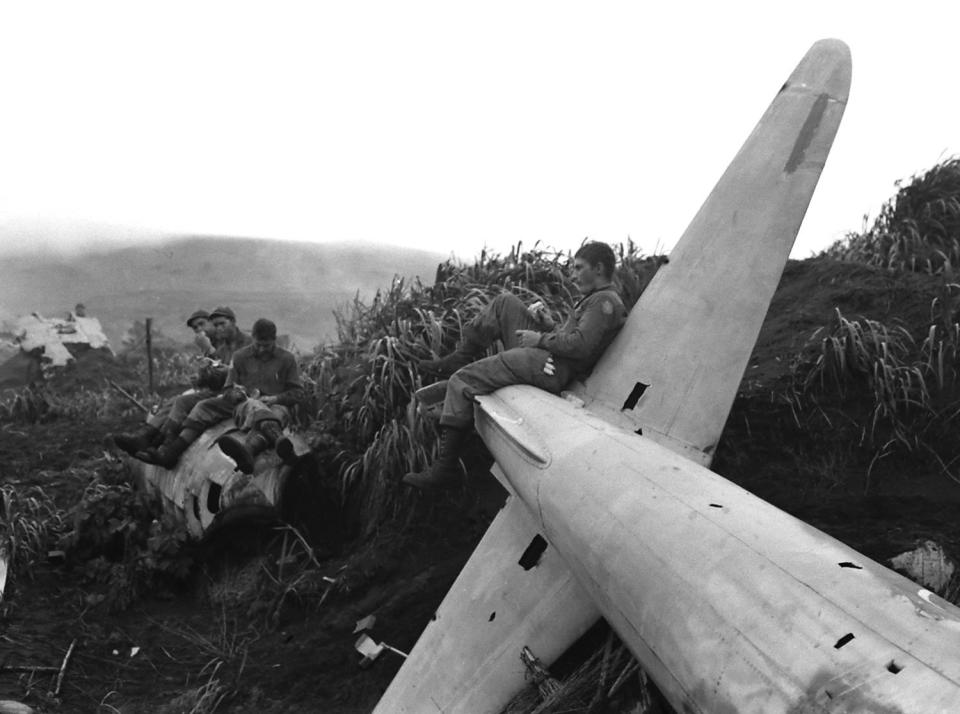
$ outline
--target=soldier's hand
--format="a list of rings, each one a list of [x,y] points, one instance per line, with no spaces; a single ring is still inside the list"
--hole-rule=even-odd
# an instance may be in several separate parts
[[[546,307],[542,301],[537,301],[527,308],[528,312],[540,325],[544,326],[547,330],[551,330],[555,326],[555,322],[550,315]]]
[[[553,376],[555,373],[555,364],[552,355],[546,359],[543,369],[543,372],[549,376]]]
[[[515,333],[518,339],[520,347],[537,347],[541,336],[540,332],[529,330],[517,330]]]

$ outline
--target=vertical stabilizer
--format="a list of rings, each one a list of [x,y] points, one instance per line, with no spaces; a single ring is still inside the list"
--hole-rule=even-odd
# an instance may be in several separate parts
[[[814,44],[778,93],[681,238],[629,316],[628,321],[582,388],[588,408],[613,422],[647,436],[705,465],[710,462],[772,297],[825,162],[846,105],[851,75],[850,49],[840,40],[823,40]]]

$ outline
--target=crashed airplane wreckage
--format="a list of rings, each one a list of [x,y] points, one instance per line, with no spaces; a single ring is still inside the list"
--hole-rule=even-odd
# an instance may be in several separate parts
[[[145,463],[132,457],[125,457],[133,473],[137,487],[159,495],[166,511],[174,514],[183,524],[191,537],[198,539],[217,527],[238,521],[273,520],[278,519],[286,506],[284,497],[297,465],[311,453],[309,445],[296,433],[287,434],[292,444],[295,463],[285,464],[272,449],[257,456],[252,475],[236,471],[236,464],[217,446],[217,439],[236,428],[231,418],[207,430],[187,449],[173,470]]]
[[[22,356],[37,361],[43,370],[65,367],[81,354],[89,350],[104,350],[112,355],[112,350],[99,320],[85,315],[79,304],[76,312],[71,312],[66,318],[47,318],[36,312],[5,321],[0,329],[0,368]]]
[[[527,386],[511,386],[479,399],[475,425],[498,463],[495,472],[510,495],[375,710],[383,714],[442,712],[499,712],[525,684],[524,647],[546,664],[554,661],[599,618],[604,616],[677,712],[956,712],[960,703],[960,608],[763,501],[707,469],[846,105],[851,72],[849,50],[841,41],[817,42],[790,76],[631,313],[627,323],[572,402]]]

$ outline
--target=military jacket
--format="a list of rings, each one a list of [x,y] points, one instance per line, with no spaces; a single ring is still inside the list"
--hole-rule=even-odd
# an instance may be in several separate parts
[[[549,351],[552,355],[569,360],[572,364],[575,374],[582,375],[589,372],[612,341],[626,320],[626,309],[618,293],[611,286],[596,290],[582,297],[576,304],[573,311],[561,327],[541,337],[538,346]]]
[[[240,385],[250,393],[257,391],[263,396],[277,396],[277,404],[291,406],[302,400],[303,388],[296,359],[292,353],[279,347],[275,347],[272,356],[259,356],[255,353],[253,345],[248,345],[234,353],[225,387]]]

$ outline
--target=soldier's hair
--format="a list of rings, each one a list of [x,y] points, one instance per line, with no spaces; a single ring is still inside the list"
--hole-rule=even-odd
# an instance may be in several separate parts
[[[592,266],[600,264],[603,266],[602,271],[605,278],[610,279],[613,277],[614,270],[616,263],[615,255],[611,247],[605,243],[599,242],[589,242],[582,245],[575,254],[573,258],[581,258],[586,261]]]
[[[252,331],[252,335],[254,339],[261,340],[271,340],[276,339],[277,331],[276,324],[265,318],[260,318],[253,324]]]

